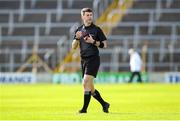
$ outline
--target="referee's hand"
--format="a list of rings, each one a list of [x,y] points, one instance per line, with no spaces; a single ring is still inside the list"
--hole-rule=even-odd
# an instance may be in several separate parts
[[[77,31],[76,34],[76,38],[79,39],[81,38],[82,34],[82,32],[81,31]]]
[[[94,41],[94,40],[90,34],[89,35],[89,36],[84,37],[85,42],[90,43],[92,44]]]

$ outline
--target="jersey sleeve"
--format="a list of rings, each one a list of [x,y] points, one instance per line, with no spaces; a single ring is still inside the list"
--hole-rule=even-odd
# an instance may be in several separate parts
[[[77,33],[78,29],[76,29],[73,35],[73,39],[77,38],[76,37],[76,31]]]
[[[107,40],[107,39],[103,32],[101,28],[98,27],[97,30],[98,28],[98,39],[99,41],[103,41]]]

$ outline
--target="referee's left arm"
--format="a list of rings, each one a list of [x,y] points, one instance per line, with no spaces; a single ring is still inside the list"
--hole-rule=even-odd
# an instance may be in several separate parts
[[[98,41],[94,40],[94,42],[93,42],[95,46],[99,47],[100,48],[105,48],[103,49],[107,48],[107,40],[102,41]]]
[[[99,41],[94,40],[90,34],[89,37],[85,38],[85,41],[88,43],[90,43],[100,48],[107,48],[107,40]]]

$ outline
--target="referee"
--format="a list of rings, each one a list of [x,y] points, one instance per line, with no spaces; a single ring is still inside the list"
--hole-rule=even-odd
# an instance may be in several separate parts
[[[93,13],[91,9],[89,8],[83,8],[81,11],[81,16],[83,23],[75,32],[74,40],[73,40],[72,44],[72,48],[75,49],[80,45],[81,63],[82,73],[83,77],[84,97],[84,102],[83,106],[81,110],[79,110],[79,113],[87,113],[87,109],[91,98],[91,94],[102,106],[102,108],[105,113],[106,113],[110,112],[108,111],[110,104],[104,101],[99,92],[94,87],[93,81],[95,77],[96,78],[100,64],[100,60],[98,47],[101,48],[107,48],[107,39],[101,29],[97,26],[93,24]]]

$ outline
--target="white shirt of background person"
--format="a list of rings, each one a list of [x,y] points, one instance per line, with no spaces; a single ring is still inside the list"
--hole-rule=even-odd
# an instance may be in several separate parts
[[[142,65],[142,61],[140,56],[134,49],[130,49],[129,51],[130,57],[130,61],[129,65],[130,63],[130,68],[131,72],[140,72],[141,70]]]

